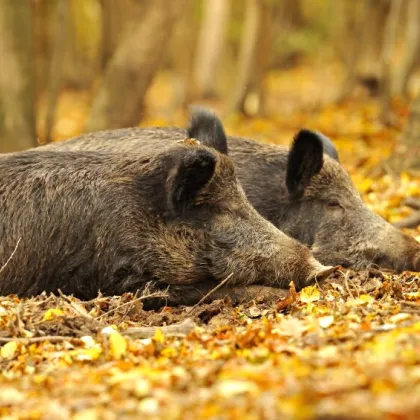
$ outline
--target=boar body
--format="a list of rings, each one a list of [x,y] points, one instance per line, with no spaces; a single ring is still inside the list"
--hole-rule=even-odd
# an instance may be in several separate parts
[[[158,304],[193,304],[228,277],[225,289],[257,284],[276,287],[287,287],[292,279],[299,288],[330,271],[312,257],[307,247],[288,237],[259,215],[248,201],[236,178],[233,164],[229,158],[207,147],[182,144],[173,144],[157,151],[125,154],[89,151],[59,151],[37,150],[0,156],[0,260],[0,293],[27,296],[59,290],[86,300],[95,297],[99,290],[106,295],[142,291],[148,283],[156,290],[168,290],[168,298]]]
[[[402,233],[373,212],[364,203],[347,173],[338,160],[338,154],[332,142],[322,134],[304,130],[299,132],[291,148],[261,143],[245,138],[232,136],[226,137],[221,122],[215,115],[204,110],[193,112],[190,129],[157,127],[151,128],[129,128],[87,134],[71,140],[46,146],[51,149],[88,150],[105,150],[115,152],[136,152],[140,150],[157,150],[174,140],[180,141],[186,137],[193,137],[203,143],[229,155],[234,162],[238,177],[249,200],[259,213],[285,233],[310,247],[315,257],[325,264],[338,265],[355,269],[370,267],[390,268],[398,271],[407,270],[420,271],[420,245],[415,239]]]

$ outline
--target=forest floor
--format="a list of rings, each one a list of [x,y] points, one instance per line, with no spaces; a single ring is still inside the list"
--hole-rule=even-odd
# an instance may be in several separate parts
[[[228,419],[286,418],[303,419],[419,419],[420,413],[420,274],[406,272],[400,275],[374,270],[358,272],[338,270],[321,286],[312,286],[269,301],[257,300],[233,307],[229,299],[191,308],[165,308],[157,312],[142,311],[141,297],[129,294],[113,298],[100,297],[87,303],[65,296],[41,296],[31,299],[19,299],[13,296],[0,298],[0,417],[11,419],[19,418],[74,419],[82,420],[138,418],[192,419],[203,418]],[[339,105],[302,103],[288,108],[284,105],[295,92],[287,86],[308,80],[304,69],[297,69],[286,78],[274,81],[272,101],[279,111],[269,118],[248,118],[232,116],[225,120],[226,132],[289,145],[294,132],[303,127],[319,130],[332,138],[339,149],[340,158],[369,206],[391,223],[409,215],[411,210],[404,205],[404,198],[420,196],[420,179],[406,171],[394,178],[385,167],[378,168],[398,141],[408,113],[408,104],[396,101],[393,108],[397,117],[395,128],[384,127],[378,121],[379,109],[375,100],[358,98]],[[56,134],[58,138],[78,134],[88,101],[83,95],[67,92],[61,100]],[[162,109],[153,106],[153,95],[160,96],[152,89],[150,114],[158,117],[145,119],[141,125],[164,124],[185,125],[185,113],[168,117]],[[420,240],[420,228],[405,231]],[[305,92],[320,88],[313,82],[305,88]]]

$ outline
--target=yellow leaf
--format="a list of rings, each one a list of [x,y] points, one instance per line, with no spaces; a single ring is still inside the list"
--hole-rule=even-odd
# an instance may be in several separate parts
[[[111,355],[116,359],[119,359],[126,353],[127,349],[127,343],[125,339],[119,332],[115,331],[109,335],[109,339],[110,351]]]
[[[10,359],[14,358],[15,355],[17,350],[17,342],[13,341],[6,343],[1,349],[0,353],[2,358],[6,359]]]
[[[158,328],[155,333],[154,338],[157,343],[162,344],[164,343],[165,339],[164,335],[161,330],[161,329]]]
[[[80,411],[74,414],[73,419],[78,420],[95,420],[99,418],[98,415],[98,414],[95,408],[89,408]]]
[[[49,309],[45,312],[43,320],[48,321],[64,315],[64,312],[60,309],[56,308],[52,308],[50,309]]]
[[[218,393],[224,397],[229,397],[244,394],[250,393],[255,394],[258,390],[257,386],[252,382],[248,381],[232,380],[225,380],[218,384]]]
[[[302,302],[307,303],[317,301],[320,299],[320,292],[316,285],[306,287],[301,291],[300,298]]]
[[[404,295],[405,300],[412,301],[420,300],[420,292],[418,291],[416,292],[409,292]]]
[[[329,316],[324,316],[319,318],[319,323],[322,328],[327,328],[332,325],[334,321],[334,317],[331,315],[327,315]]]
[[[349,299],[348,302],[351,305],[357,306],[358,305],[364,305],[368,303],[370,303],[374,301],[374,298],[371,296],[366,294],[362,294],[357,298],[353,299]]]
[[[101,348],[97,347],[97,348],[82,349],[78,349],[71,352],[71,356],[80,361],[92,361],[98,359],[100,355],[102,352]]]

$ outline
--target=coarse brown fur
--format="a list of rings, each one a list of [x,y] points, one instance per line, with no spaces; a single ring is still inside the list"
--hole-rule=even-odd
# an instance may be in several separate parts
[[[235,165],[238,177],[249,200],[259,213],[288,235],[312,248],[314,255],[324,264],[341,265],[357,269],[368,267],[390,268],[398,271],[407,270],[420,271],[420,244],[413,238],[393,227],[369,209],[361,198],[347,173],[338,161],[338,155],[331,141],[320,134],[303,130],[298,134],[299,140],[293,144],[291,149],[280,146],[259,143],[250,139],[224,135],[222,124],[214,114],[200,109],[193,114],[192,123],[189,129],[159,127],[147,128],[130,128],[86,134],[68,141],[45,146],[55,150],[105,150],[115,152],[135,152],[139,150],[157,151],[172,141],[177,141],[191,134],[200,141],[223,152],[227,150]],[[318,151],[321,145],[324,150],[324,155]],[[295,152],[292,163],[290,150]]]
[[[90,151],[51,151],[43,149],[0,156],[0,237],[0,267],[13,255],[0,272],[0,293],[26,296],[59,290],[86,299],[96,297],[98,290],[107,295],[141,291],[149,281],[155,289],[169,289],[168,304],[194,303],[229,276],[228,288],[252,284],[287,287],[292,279],[298,288],[310,283],[316,275],[325,272],[325,268],[312,257],[308,248],[283,234],[258,214],[250,204],[237,181],[233,164],[229,158],[207,147],[182,144],[171,144],[158,150],[143,150],[131,154]]]

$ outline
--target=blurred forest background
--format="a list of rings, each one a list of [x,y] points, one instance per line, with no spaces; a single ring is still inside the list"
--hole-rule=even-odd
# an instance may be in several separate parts
[[[211,106],[224,118],[230,134],[241,134],[278,141],[290,141],[291,134],[304,125],[319,129],[335,138],[355,136],[361,138],[374,132],[383,139],[385,149],[391,147],[385,140],[396,138],[402,131],[404,140],[392,151],[404,157],[398,161],[406,167],[420,167],[420,97],[416,96],[420,89],[420,0],[0,0],[0,152],[21,150],[47,142],[70,137],[84,132],[138,125],[185,125],[189,105],[198,103]]]

